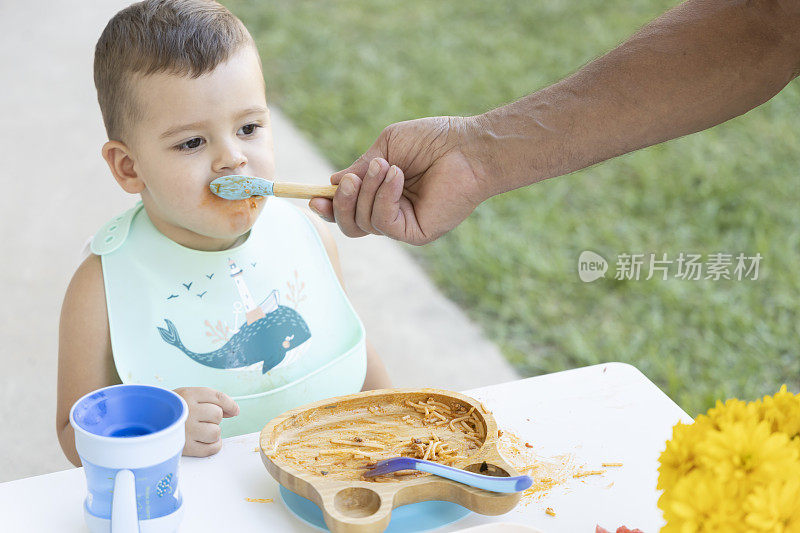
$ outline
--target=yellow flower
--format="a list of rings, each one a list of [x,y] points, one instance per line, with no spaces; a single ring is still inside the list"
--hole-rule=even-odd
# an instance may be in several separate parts
[[[796,395],[788,392],[786,385],[783,385],[778,392],[773,397],[765,396],[760,406],[760,414],[762,418],[770,423],[772,431],[785,433],[796,442],[800,442],[800,394]]]
[[[724,404],[718,400],[715,407],[708,410],[708,417],[716,429],[721,429],[726,425],[731,423],[755,421],[760,418],[759,405],[760,402],[745,402],[734,398],[726,401]]]
[[[724,426],[722,430],[709,432],[705,440],[697,445],[698,460],[701,465],[717,475],[721,483],[739,483],[748,492],[754,486],[761,483],[768,483],[774,479],[781,479],[787,471],[792,469],[798,460],[798,450],[789,444],[789,438],[783,433],[771,433],[769,423],[752,421],[731,423]]]
[[[667,523],[660,533],[688,533],[715,532],[736,533],[745,530],[742,505],[731,485],[722,483],[706,472],[695,471],[677,481],[671,491],[663,493],[657,504],[662,510]]]
[[[785,481],[776,481],[764,486],[757,487],[747,499],[745,504],[746,524],[754,531],[766,531],[778,533],[793,533],[800,532],[800,467],[796,467],[794,473],[789,475]]]
[[[673,428],[673,436],[671,440],[667,441],[665,450],[661,454],[659,459],[660,463],[657,488],[661,490],[669,489],[680,479],[696,468],[698,464],[696,448],[698,443],[702,441],[711,427],[708,418],[701,415],[693,424],[678,423]]]
[[[660,457],[658,488],[664,491],[657,501],[667,523],[662,533],[746,532],[800,533],[800,395],[789,393],[784,385],[774,396],[748,403],[735,399],[719,402],[705,416],[700,415],[692,425],[677,424]]]

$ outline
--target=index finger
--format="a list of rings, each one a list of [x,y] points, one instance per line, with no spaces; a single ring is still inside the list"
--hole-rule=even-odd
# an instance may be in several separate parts
[[[239,412],[239,408],[235,401],[229,396],[223,392],[208,388],[205,388],[198,398],[198,403],[210,403],[218,406],[222,409],[224,418],[236,416]]]

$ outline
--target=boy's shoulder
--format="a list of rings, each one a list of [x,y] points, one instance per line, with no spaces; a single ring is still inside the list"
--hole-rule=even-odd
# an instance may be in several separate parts
[[[73,275],[72,280],[69,284],[77,284],[82,288],[88,283],[96,283],[97,278],[102,280],[102,270],[101,259],[98,255],[90,254],[81,262]]]
[[[105,314],[105,291],[101,259],[98,255],[89,254],[80,264],[74,273],[67,288],[62,309],[62,317],[72,315],[104,320]]]

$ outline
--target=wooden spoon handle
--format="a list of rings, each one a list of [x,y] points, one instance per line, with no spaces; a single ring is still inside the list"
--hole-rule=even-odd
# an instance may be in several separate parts
[[[335,185],[317,185],[283,182],[275,182],[273,188],[273,196],[303,199],[308,199],[319,197],[332,199],[338,187]]]

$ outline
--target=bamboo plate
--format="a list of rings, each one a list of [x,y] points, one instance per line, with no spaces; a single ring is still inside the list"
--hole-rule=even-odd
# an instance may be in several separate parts
[[[285,459],[277,456],[278,448],[290,428],[302,426],[315,411],[333,418],[336,413],[350,411],[369,406],[403,405],[406,400],[417,402],[432,398],[449,406],[458,403],[468,407],[473,407],[483,425],[485,437],[482,444],[465,459],[456,462],[452,466],[476,472],[487,462],[482,473],[501,476],[518,476],[518,472],[502,458],[497,448],[498,428],[493,416],[479,401],[462,394],[440,389],[420,388],[416,389],[387,389],[364,392],[324,400],[293,409],[273,419],[265,426],[260,435],[260,456],[269,473],[284,487],[316,503],[322,511],[326,525],[334,533],[367,533],[383,531],[389,524],[394,507],[425,501],[442,500],[457,503],[475,512],[486,515],[504,514],[516,506],[521,497],[521,493],[493,493],[428,474],[396,482],[376,482],[334,479],[312,472],[302,471]],[[404,428],[397,430],[399,435],[411,438],[420,436],[421,429],[408,425],[407,435],[402,435]]]

